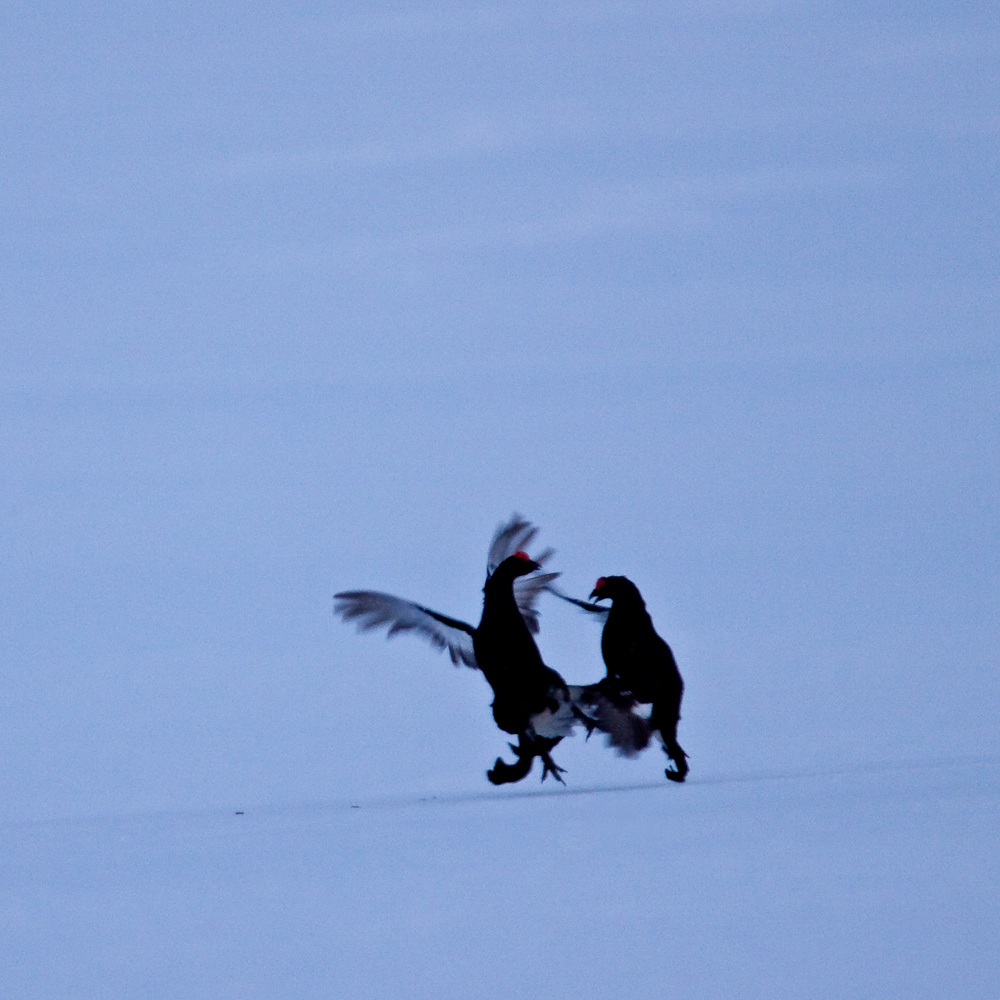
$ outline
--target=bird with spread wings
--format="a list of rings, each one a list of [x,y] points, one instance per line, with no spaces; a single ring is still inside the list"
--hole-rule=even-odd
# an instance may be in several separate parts
[[[492,716],[501,730],[518,737],[518,744],[509,744],[517,759],[511,765],[498,757],[487,778],[495,785],[519,781],[530,772],[535,756],[543,762],[542,781],[551,773],[561,783],[563,770],[551,760],[550,751],[578,723],[607,732],[612,744],[627,754],[643,736],[644,720],[614,706],[596,686],[571,686],[543,661],[533,636],[540,630],[535,602],[560,574],[541,571],[554,552],[548,548],[533,558],[525,552],[539,530],[517,514],[496,529],[489,548],[482,617],[477,627],[402,598],[375,591],[344,591],[335,595],[334,611],[346,621],[355,621],[361,630],[386,627],[387,637],[410,631],[448,653],[453,663],[480,669],[493,689]]]

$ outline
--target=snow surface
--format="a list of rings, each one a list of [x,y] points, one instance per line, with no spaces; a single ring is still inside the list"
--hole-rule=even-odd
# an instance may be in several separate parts
[[[993,999],[1000,976],[997,822],[1000,811],[1000,759],[940,765],[883,767],[841,774],[704,776],[681,788],[664,783],[625,790],[540,791],[244,809],[3,825],[2,841],[5,996],[13,998],[244,998],[248,997],[609,998],[646,995],[683,998]]]

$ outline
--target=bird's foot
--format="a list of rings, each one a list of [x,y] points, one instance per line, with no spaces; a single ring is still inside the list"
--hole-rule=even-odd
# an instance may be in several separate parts
[[[517,782],[526,776],[531,770],[534,754],[527,752],[526,748],[508,744],[518,760],[513,764],[509,764],[498,757],[492,769],[487,772],[488,780],[495,785]]]
[[[565,785],[565,782],[561,776],[566,771],[554,762],[546,750],[538,754],[543,764],[542,783],[550,773],[560,783]]]
[[[496,760],[493,768],[487,771],[488,780],[495,785],[499,785],[513,781],[518,779],[511,777],[510,772],[516,768],[508,764],[499,757]]]
[[[667,779],[678,783],[683,783],[689,770],[687,762],[687,754],[679,747],[672,753],[664,749],[671,761],[672,767],[668,766],[665,770],[665,775]]]
[[[573,712],[576,718],[583,724],[587,731],[586,738],[588,740],[598,725],[597,721],[582,711],[577,706],[573,706]]]

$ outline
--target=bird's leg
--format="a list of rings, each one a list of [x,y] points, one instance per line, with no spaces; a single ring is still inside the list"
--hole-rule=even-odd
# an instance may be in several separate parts
[[[651,729],[658,731],[663,750],[674,766],[665,769],[665,775],[668,780],[683,783],[689,770],[687,755],[676,740],[677,724],[679,720],[679,701],[670,700],[666,705],[654,702],[649,722]]]

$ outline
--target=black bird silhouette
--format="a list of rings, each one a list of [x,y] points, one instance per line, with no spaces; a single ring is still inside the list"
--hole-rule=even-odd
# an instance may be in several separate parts
[[[589,598],[612,600],[610,608],[569,597],[550,584],[547,589],[562,598],[605,620],[600,646],[608,674],[596,687],[619,711],[618,720],[625,719],[634,727],[637,716],[631,711],[634,706],[652,704],[646,737],[636,728],[623,749],[627,754],[631,745],[636,751],[647,745],[650,733],[658,732],[664,751],[675,766],[664,771],[668,779],[682,783],[688,771],[687,756],[677,741],[676,732],[684,686],[671,649],[655,630],[640,591],[629,579],[623,576],[607,576],[598,579]],[[610,732],[612,745],[617,745],[613,729],[605,724],[602,729]]]
[[[557,672],[544,664],[532,635],[539,630],[535,599],[559,574],[537,572],[553,553],[550,548],[532,559],[525,550],[537,533],[536,528],[516,514],[507,523],[499,526],[492,540],[488,557],[482,617],[477,627],[400,598],[374,591],[347,591],[336,594],[334,610],[346,620],[356,619],[361,630],[388,625],[388,638],[402,631],[416,631],[438,648],[447,650],[453,662],[480,669],[494,691],[493,716],[500,729],[518,737],[518,745],[509,744],[517,759],[512,765],[498,757],[488,776],[493,785],[519,781],[530,772],[535,756],[543,762],[542,781],[551,773],[561,783],[563,770],[554,763],[549,752],[584,717],[595,713],[604,702],[600,695],[578,687],[570,688]]]

